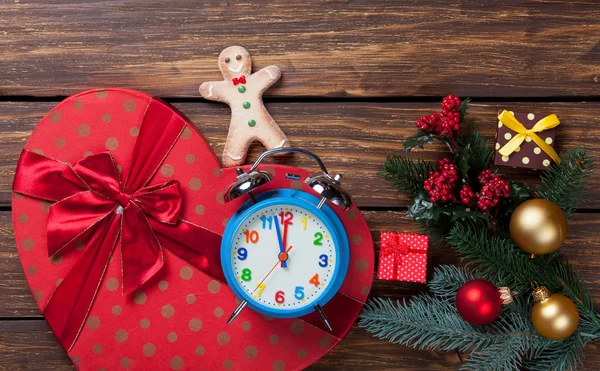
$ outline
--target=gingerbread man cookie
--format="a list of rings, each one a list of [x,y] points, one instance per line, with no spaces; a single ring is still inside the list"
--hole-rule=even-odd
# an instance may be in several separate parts
[[[269,150],[272,149],[290,146],[288,139],[271,116],[264,105],[262,99],[263,92],[279,80],[281,73],[279,67],[272,65],[268,66],[253,74],[251,72],[251,56],[245,48],[238,46],[232,46],[223,50],[219,56],[218,65],[225,81],[203,82],[199,89],[201,96],[207,99],[227,103],[231,109],[231,120],[222,160],[223,166],[229,167],[243,164],[249,147],[252,142],[258,140]]]

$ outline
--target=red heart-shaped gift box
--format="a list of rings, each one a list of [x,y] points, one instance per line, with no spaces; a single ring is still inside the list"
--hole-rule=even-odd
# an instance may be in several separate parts
[[[346,229],[351,246],[350,269],[338,295],[357,303],[349,308],[334,305],[333,301],[324,307],[329,317],[336,318],[336,331],[329,333],[309,319],[272,319],[247,309],[229,326],[225,321],[238,302],[226,283],[209,273],[220,271],[220,267],[210,266],[219,250],[218,242],[230,217],[245,200],[224,203],[224,192],[236,177],[235,168],[222,169],[210,146],[192,125],[169,105],[143,93],[121,89],[84,91],[61,102],[43,118],[26,144],[16,172],[13,197],[13,221],[19,255],[33,295],[57,337],[78,369],[95,371],[129,369],[152,370],[291,370],[305,368],[323,356],[345,336],[356,319],[370,289],[373,273],[373,245],[371,235],[361,214],[354,205],[349,211],[336,210]],[[303,182],[286,178],[287,172],[307,176],[307,170],[284,166],[265,166],[275,179],[261,189],[290,188],[312,192]],[[142,227],[130,229],[125,216],[135,208]],[[118,173],[131,191],[102,194],[101,189],[109,193],[120,185]],[[178,202],[171,199],[177,192]]]

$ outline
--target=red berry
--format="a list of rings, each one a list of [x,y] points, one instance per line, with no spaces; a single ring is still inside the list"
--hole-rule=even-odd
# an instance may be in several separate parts
[[[503,179],[492,173],[492,171],[488,169],[481,172],[477,178],[481,185],[481,190],[476,194],[477,204],[482,211],[487,212],[498,204],[502,198],[508,198],[510,195],[510,189],[507,182]]]

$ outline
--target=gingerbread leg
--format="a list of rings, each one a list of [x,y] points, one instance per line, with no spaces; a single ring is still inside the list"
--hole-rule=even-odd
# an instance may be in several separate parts
[[[244,134],[243,126],[241,130],[232,122],[226,141],[222,158],[222,163],[224,167],[229,167],[242,165],[245,161],[248,149],[252,141],[253,140]]]
[[[260,133],[262,134],[259,138],[259,140],[265,147],[268,150],[286,147],[290,147],[290,143],[287,137],[275,122],[272,118],[268,124],[268,130],[264,130]]]

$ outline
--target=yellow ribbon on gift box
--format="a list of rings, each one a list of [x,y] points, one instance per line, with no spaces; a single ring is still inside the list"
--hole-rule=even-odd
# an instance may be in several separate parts
[[[537,145],[544,152],[558,164],[560,160],[559,156],[553,148],[535,133],[543,132],[548,129],[554,128],[560,124],[558,117],[554,114],[548,115],[540,120],[530,129],[526,129],[524,125],[515,118],[513,114],[505,110],[504,110],[498,115],[498,119],[506,126],[517,133],[510,141],[499,150],[499,153],[504,156],[510,156],[522,143],[529,136]]]

